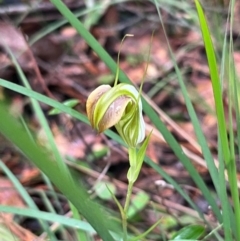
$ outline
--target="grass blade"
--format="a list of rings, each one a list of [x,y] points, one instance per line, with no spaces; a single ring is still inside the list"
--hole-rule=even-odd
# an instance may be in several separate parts
[[[52,213],[37,210],[29,208],[17,208],[13,206],[8,206],[0,205],[0,212],[12,213],[13,214],[29,217],[39,219],[46,221],[59,223],[65,226],[74,228],[86,231],[90,234],[96,234],[95,230],[91,227],[91,225],[86,222],[79,220]]]
[[[235,157],[233,151],[233,143],[229,143],[224,112],[222,97],[222,89],[218,71],[214,48],[210,34],[207,22],[202,8],[198,0],[195,0],[197,10],[201,28],[204,43],[209,67],[213,90],[216,111],[218,123],[218,130],[219,136],[220,148],[219,153],[221,151],[225,165],[228,175],[230,188],[233,200],[234,206],[234,213],[235,217],[236,227],[240,226],[240,211],[239,194],[237,184]],[[224,228],[227,241],[228,240],[232,240],[232,237],[230,237],[230,228],[228,223],[230,218],[229,213],[227,208],[222,211],[225,211],[224,218]],[[237,240],[240,240],[240,229],[236,228]],[[229,150],[231,146],[231,151]]]
[[[105,217],[109,217],[97,204],[90,199],[85,189],[81,184],[76,182],[68,173],[62,172],[61,168],[57,165],[56,161],[54,161],[49,158],[49,154],[42,150],[30,139],[28,135],[25,131],[14,118],[10,116],[8,112],[3,105],[0,105],[0,115],[5,117],[0,119],[0,132],[21,150],[29,160],[33,161],[36,166],[46,174],[49,178],[62,193],[75,205],[79,212],[83,214],[86,219],[93,227],[101,237],[105,240],[114,241],[113,237],[109,234],[109,229],[116,230],[117,229],[113,222],[107,221],[109,220]]]

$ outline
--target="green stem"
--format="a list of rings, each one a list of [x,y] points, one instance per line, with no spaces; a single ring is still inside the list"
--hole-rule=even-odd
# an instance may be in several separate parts
[[[128,189],[125,203],[124,208],[124,213],[122,222],[123,228],[124,236],[123,240],[126,241],[127,239],[127,222],[128,214],[127,214],[131,198],[133,187],[134,182],[133,184],[133,182],[129,182],[128,187]]]
[[[126,199],[124,207],[124,211],[127,215],[127,213],[129,206],[131,198],[133,186],[134,183],[132,182],[130,182],[128,186],[127,196]]]
[[[128,188],[125,202],[123,210],[122,221],[124,236],[123,240],[126,241],[127,239],[127,225],[128,211],[131,199],[132,192],[134,183],[135,183],[136,178],[139,174],[140,168],[138,172],[137,169],[137,152],[136,148],[133,148],[129,147],[128,150],[129,155],[129,159],[130,167],[127,175],[128,179]],[[136,173],[137,171],[138,173]]]

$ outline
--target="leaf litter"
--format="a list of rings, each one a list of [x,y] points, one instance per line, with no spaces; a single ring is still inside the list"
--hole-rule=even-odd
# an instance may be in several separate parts
[[[139,85],[145,69],[147,52],[153,30],[155,31],[149,67],[144,86],[144,93],[154,93],[148,100],[174,135],[205,181],[211,188],[212,185],[207,168],[196,139],[174,72],[174,67],[169,55],[166,42],[159,22],[153,21],[158,17],[155,9],[149,2],[133,9],[134,4],[127,2],[114,5],[103,13],[102,17],[90,30],[116,60],[122,36],[127,33],[134,34],[134,37],[125,39],[121,55],[120,66],[129,77],[135,85]],[[58,18],[53,13],[53,19],[42,19],[40,24],[34,21],[34,16],[26,17],[19,27],[14,26],[12,15],[5,21],[0,22],[1,47],[0,58],[1,67],[0,77],[16,83],[21,84],[13,67],[8,48],[16,56],[31,85],[34,90],[48,95],[61,102],[75,98],[81,102],[74,108],[85,115],[85,103],[89,92],[98,86],[100,76],[110,76],[108,81],[115,81],[108,69],[75,31],[71,26],[67,25],[49,34],[31,46],[28,42],[35,33]],[[110,181],[115,185],[117,198],[124,199],[126,192],[126,174],[128,167],[127,154],[125,149],[103,135],[97,135],[89,126],[78,122],[63,114],[56,116],[49,116],[48,120],[61,154],[66,158],[66,162],[75,169],[90,189],[95,182]],[[204,133],[215,156],[217,146],[216,119],[213,112],[214,105],[208,68],[203,50],[200,33],[190,26],[184,27],[170,23],[176,20],[183,20],[181,14],[173,17],[169,12],[163,10],[170,43],[176,55],[176,60],[183,72],[185,82],[201,123]],[[197,213],[189,207],[176,191],[167,183],[163,183],[163,178],[148,166],[144,165],[134,191],[136,195],[140,191],[146,192],[150,197],[156,210],[163,210],[161,215],[169,214],[178,220],[174,225],[184,225],[177,217],[183,217],[187,214],[193,219],[197,220]],[[208,209],[208,205],[182,165],[170,149],[160,133],[154,131],[147,152],[149,157],[180,184],[206,216],[211,223],[216,222]],[[38,170],[30,165],[20,153],[3,138],[0,138],[1,143],[0,158],[19,179],[24,186],[38,190],[48,190]],[[5,90],[0,90],[0,95],[2,99],[10,98],[11,105],[10,111],[19,118],[25,117],[32,133],[41,133],[39,124],[29,107],[27,98]],[[12,205],[24,208],[24,204],[9,180],[1,174],[1,188],[7,188],[0,196],[0,205]],[[139,230],[152,225],[156,219],[151,205],[146,205],[138,214]],[[17,227],[21,229],[21,233],[12,231],[19,240],[33,240],[23,238],[22,234],[35,236],[32,226],[28,225],[22,228],[15,222],[12,215],[1,217],[6,225],[10,220],[13,224],[8,228]],[[236,66],[240,65],[239,53],[235,51],[234,55]],[[153,128],[146,116],[147,133]],[[44,209],[43,200],[35,197],[39,206]],[[108,200],[109,208],[117,209],[114,203]],[[68,210],[67,201],[63,199],[64,211]],[[43,110],[47,113],[51,108],[42,104]],[[237,25],[234,25],[234,34],[238,31]],[[154,90],[159,83],[163,85],[159,89]],[[240,5],[236,3],[236,12]],[[146,17],[151,12],[152,18]],[[52,13],[46,12],[49,17]],[[157,229],[153,232],[159,233]]]

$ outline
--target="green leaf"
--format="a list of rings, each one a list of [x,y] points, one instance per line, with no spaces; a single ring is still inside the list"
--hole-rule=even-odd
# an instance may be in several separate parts
[[[138,213],[145,208],[148,203],[150,198],[148,194],[145,192],[141,191],[139,192],[138,192],[136,196],[131,200],[131,204],[128,210],[127,217],[128,215],[128,219],[130,219],[136,215]]]
[[[5,213],[9,213],[22,216],[25,217],[35,218],[36,219],[43,220],[54,223],[59,223],[67,227],[73,228],[71,227],[73,227],[79,230],[82,230],[87,232],[90,234],[96,234],[96,232],[90,224],[85,221],[78,220],[74,218],[71,218],[57,214],[38,210],[30,208],[20,208],[12,206],[8,206],[0,205],[0,211]]]
[[[105,84],[112,84],[112,83],[114,79],[114,75],[112,74],[104,74],[100,76],[97,80],[97,81],[100,85]]]
[[[133,183],[137,180],[140,170],[142,166],[146,151],[148,144],[150,139],[151,133],[150,133],[145,140],[137,153],[136,154],[136,150],[133,148],[129,148],[129,155],[130,167],[128,172],[127,175],[128,180]]]
[[[115,195],[116,193],[116,187],[113,183],[107,182],[98,182],[95,187],[95,191],[99,198],[103,199],[104,200],[110,200],[112,199],[112,195]]]
[[[185,240],[192,239],[200,239],[203,235],[205,231],[205,228],[203,226],[199,225],[190,225],[183,228],[173,235],[172,240],[178,240],[187,239]]]
[[[76,106],[79,102],[79,100],[75,99],[70,99],[62,103],[66,106],[72,108]],[[50,115],[54,115],[62,113],[62,111],[58,109],[54,108],[52,109],[47,113]]]
[[[142,165],[146,152],[146,150],[148,146],[152,132],[153,131],[151,131],[141,146],[138,152],[137,153],[137,170],[140,171]]]
[[[178,219],[177,221],[176,217],[170,215],[166,215],[165,213],[165,215],[161,217],[161,229],[163,230],[167,230],[171,229],[171,230],[179,224]],[[187,215],[190,219],[191,217],[190,218],[188,213]],[[182,217],[181,219],[181,224],[182,222]]]
[[[136,173],[137,165],[137,155],[136,151],[138,151],[134,148],[130,148],[128,149],[129,155],[129,159],[130,167],[127,174],[127,178],[130,184],[131,183],[135,183],[133,182],[137,179],[138,173]]]

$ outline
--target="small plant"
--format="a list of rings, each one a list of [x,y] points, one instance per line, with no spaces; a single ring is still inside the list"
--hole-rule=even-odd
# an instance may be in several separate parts
[[[71,109],[78,101],[73,99],[63,104],[31,90],[28,82],[15,57],[9,53],[20,77],[25,87],[0,79],[0,85],[29,97],[41,125],[47,134],[49,143],[52,151],[51,155],[36,144],[32,135],[25,124],[20,125],[8,112],[4,104],[0,102],[0,132],[19,148],[50,180],[65,196],[69,202],[75,219],[65,218],[61,215],[54,215],[50,212],[41,212],[19,181],[4,165],[0,159],[0,167],[13,183],[28,205],[27,209],[20,209],[8,206],[0,205],[0,212],[9,212],[24,216],[34,215],[45,222],[40,223],[52,241],[57,239],[49,229],[47,221],[60,223],[90,234],[98,234],[103,240],[112,241],[123,241],[145,240],[148,233],[159,224],[161,219],[146,231],[136,237],[131,237],[127,227],[131,209],[130,205],[133,187],[139,175],[144,160],[163,178],[170,183],[191,207],[197,211],[202,225],[195,225],[185,226],[171,236],[171,240],[224,240],[231,241],[240,240],[240,209],[238,183],[236,167],[236,157],[239,153],[240,139],[240,130],[238,126],[236,139],[232,121],[236,117],[236,123],[240,123],[239,102],[239,85],[234,71],[232,32],[230,35],[228,47],[227,33],[224,40],[221,69],[217,63],[216,56],[208,25],[202,8],[198,0],[195,1],[210,71],[215,102],[216,116],[218,123],[218,166],[216,164],[192,104],[189,98],[187,89],[170,46],[169,48],[177,77],[186,105],[190,119],[195,130],[200,152],[205,159],[218,198],[221,203],[220,208],[214,196],[178,142],[149,104],[141,96],[147,67],[140,86],[139,91],[132,85],[126,75],[119,69],[119,57],[123,41],[120,48],[117,65],[102,47],[84,27],[74,14],[67,8],[61,0],[50,0],[86,41],[116,76],[113,88],[109,85],[101,85],[90,94],[87,101],[87,115],[92,127],[100,133],[106,131],[106,135],[121,144],[123,140],[128,149],[130,167],[127,174],[128,182],[128,188],[124,205],[121,205],[111,191],[110,185],[107,187],[120,210],[123,232],[118,230],[118,224],[113,223],[113,217],[90,198],[83,185],[74,178],[59,152],[46,119],[38,103],[40,101],[54,108],[49,114],[67,113],[81,122],[88,123],[87,116]],[[186,194],[180,185],[149,158],[145,154],[152,133],[145,137],[145,125],[142,113],[142,108],[156,129],[160,132],[179,160],[185,168],[208,203],[216,222],[212,225],[194,203],[190,196]],[[228,81],[229,107],[228,121],[226,121],[225,105],[223,105],[222,86],[226,73]],[[231,27],[232,21],[234,0],[229,4],[229,21]],[[155,4],[160,18],[160,1],[154,0]],[[113,126],[117,129],[118,135],[107,129]],[[205,226],[210,231],[206,235]],[[167,240],[163,234],[162,240]],[[81,220],[82,216],[87,222]],[[78,240],[82,240],[79,236]]]
[[[102,85],[95,89],[88,97],[86,105],[87,115],[92,127],[100,133],[113,126],[115,126],[117,131],[124,141],[128,148],[130,167],[127,174],[128,182],[128,189],[124,207],[122,207],[118,201],[114,198],[121,212],[124,236],[123,241],[128,240],[127,233],[127,214],[131,197],[133,186],[139,175],[151,134],[148,135],[144,142],[143,141],[145,137],[145,125],[142,113],[141,91],[144,80],[142,80],[139,93],[133,85],[124,83],[118,84],[119,66],[119,60],[120,50],[118,56],[118,62],[116,76],[114,86],[106,85]],[[126,35],[121,42],[121,47],[125,37],[133,35]],[[139,144],[140,148],[138,149]]]

